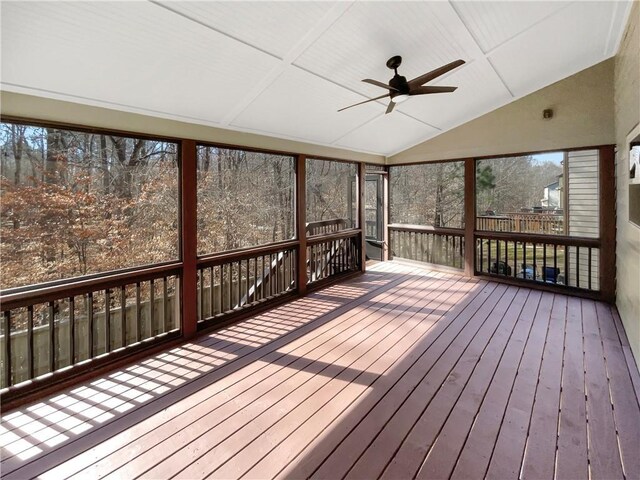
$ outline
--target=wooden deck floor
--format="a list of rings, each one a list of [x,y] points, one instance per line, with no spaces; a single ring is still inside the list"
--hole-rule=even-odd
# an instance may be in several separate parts
[[[640,409],[638,401],[639,375],[625,355],[628,346],[616,314],[605,304],[390,263],[375,264],[365,276],[331,287],[43,401],[4,415],[0,427],[3,478],[203,478],[421,478],[533,478],[537,479],[640,478]]]

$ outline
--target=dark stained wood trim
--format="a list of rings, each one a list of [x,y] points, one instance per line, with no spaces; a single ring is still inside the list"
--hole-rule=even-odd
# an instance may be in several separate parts
[[[599,148],[599,171],[600,205],[599,213],[600,229],[600,255],[599,270],[601,299],[610,303],[615,303],[616,289],[616,195],[615,153],[613,145]]]
[[[56,371],[52,373],[9,388],[0,395],[0,404],[4,412],[32,402],[59,391],[90,380],[112,371],[123,368],[140,360],[184,343],[179,330],[163,333],[156,337],[148,339],[136,344],[109,353],[75,365],[71,368]]]
[[[612,145],[595,145],[579,147],[559,148],[533,151],[517,152],[513,152],[501,154],[478,156],[473,156],[473,160],[483,160],[499,158],[518,157],[547,153],[566,152],[589,150],[598,150],[601,148],[611,147]],[[390,167],[396,167],[418,165],[425,164],[440,163],[465,161],[470,157],[459,157],[459,158],[436,160],[431,161],[409,162],[387,164]]]
[[[390,221],[389,214],[389,206],[390,200],[389,196],[390,192],[389,175],[389,168],[385,167],[382,178],[383,184],[383,202],[382,211],[383,219],[382,226],[383,232],[382,255],[382,261],[389,261],[389,253],[390,231],[388,227]]]
[[[345,282],[351,279],[362,275],[363,273],[360,271],[349,271],[337,274],[322,279],[309,284],[308,287],[308,293],[310,293],[321,289],[333,284]]]
[[[196,145],[231,150],[238,150],[247,152],[264,153],[272,155],[287,156],[294,157],[295,160],[301,154],[297,152],[276,150],[257,147],[221,143],[217,142],[198,141]],[[327,156],[302,154],[303,155],[311,160],[318,160],[331,161],[354,164],[359,162],[355,160],[350,160]]]
[[[263,255],[277,253],[281,251],[295,248],[299,245],[299,240],[291,240],[287,241],[275,243],[266,245],[213,254],[197,258],[197,267],[202,268],[235,262]]]
[[[177,137],[149,134],[141,132],[89,126],[80,124],[30,118],[17,116],[5,115],[0,115],[0,122],[14,123],[24,125],[40,127],[72,130],[80,132],[139,138],[150,140],[171,142],[178,143],[186,139],[181,137]],[[298,157],[298,152],[275,150],[257,147],[206,141],[205,140],[189,139],[195,141],[197,146],[207,146],[226,149],[285,156]],[[356,160],[352,160],[336,157],[317,155],[308,156],[310,159],[332,161],[347,163],[360,163]],[[373,165],[384,165],[382,164],[372,164]]]
[[[601,241],[597,238],[575,237],[570,236],[548,235],[503,232],[483,231],[476,231],[476,237],[485,239],[523,242],[540,244],[559,245],[597,248],[601,248]]]
[[[464,236],[465,232],[465,229],[443,227],[423,226],[419,225],[399,224],[388,224],[389,230],[401,231],[406,232],[422,232],[426,233],[443,235]]]
[[[182,139],[178,137],[174,137],[158,135],[154,135],[138,132],[107,128],[95,127],[79,124],[27,118],[23,117],[6,115],[0,115],[0,122],[12,123],[29,126],[71,130],[86,133],[127,137],[141,138],[141,139],[179,143]]]
[[[43,287],[4,294],[0,295],[0,302],[2,310],[8,310],[65,298],[72,297],[100,290],[122,286],[173,275],[181,275],[181,262],[175,262],[165,265],[152,267],[90,279],[86,279],[74,282]]]
[[[361,231],[358,229],[346,229],[338,232],[328,234],[324,234],[312,236],[307,237],[307,245],[309,246],[340,239],[349,238],[353,237],[360,236]]]
[[[365,189],[366,167],[365,163],[358,163],[358,184],[357,207],[357,226],[360,230],[360,272],[366,272],[366,237],[365,214]]]
[[[183,269],[183,274],[181,280],[182,304],[182,331],[185,338],[193,337],[197,330],[197,161],[196,142],[192,140],[183,140],[181,144],[181,238]]]
[[[301,297],[296,291],[288,291],[274,296],[268,299],[264,299],[254,304],[244,307],[209,318],[203,321],[198,323],[198,337],[202,334],[209,334],[245,319],[256,316],[264,312],[275,308],[280,305],[294,300]]]
[[[502,275],[486,273],[476,272],[475,277],[477,278],[505,284],[545,291],[566,295],[596,300],[601,300],[601,295],[599,291],[591,291],[574,287],[565,286],[561,286],[549,283],[539,282],[512,277],[506,277]]]
[[[465,159],[465,168],[464,172],[465,180],[464,205],[464,230],[465,246],[464,250],[465,260],[465,265],[464,272],[466,276],[470,277],[474,276],[475,270],[475,240],[474,236],[476,220],[476,209],[475,205],[476,201],[475,195],[476,187],[475,159]]]
[[[306,223],[306,155],[298,155],[296,159],[296,186],[295,191],[296,229],[298,244],[298,248],[296,258],[297,262],[296,267],[296,286],[299,294],[302,295],[306,294],[308,280],[307,275],[307,246]]]

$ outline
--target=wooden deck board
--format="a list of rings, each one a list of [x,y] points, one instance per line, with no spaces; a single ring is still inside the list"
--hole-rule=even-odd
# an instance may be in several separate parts
[[[344,478],[480,478],[625,478],[640,476],[640,406],[636,392],[638,372],[625,351],[628,345],[616,312],[605,304],[492,283],[390,262],[375,264],[366,275],[319,291],[130,366],[3,416],[0,425],[3,478],[170,478]]]

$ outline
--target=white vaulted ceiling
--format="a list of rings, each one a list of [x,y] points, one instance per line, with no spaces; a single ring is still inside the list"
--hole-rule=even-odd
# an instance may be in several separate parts
[[[100,2],[32,2],[2,1],[1,6],[1,89],[226,128],[385,155],[394,154],[599,62],[615,54],[632,2],[486,2],[482,1],[388,2]],[[339,108],[386,93],[382,89],[360,82],[365,77],[387,82],[393,74],[384,64],[394,54],[404,57],[399,73],[410,79],[459,58],[468,63],[429,84],[459,86],[455,93],[414,97],[385,116],[386,101],[373,102],[338,113]]]

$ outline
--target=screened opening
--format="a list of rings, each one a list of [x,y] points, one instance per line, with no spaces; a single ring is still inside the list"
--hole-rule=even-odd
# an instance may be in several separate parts
[[[308,234],[312,235],[356,227],[356,189],[357,165],[352,163],[313,159],[306,159],[306,219],[308,227]]]
[[[440,227],[459,228],[464,228],[464,162],[457,161],[393,167],[390,170],[390,223]]]
[[[0,288],[5,289],[178,259],[179,203],[178,186],[179,172],[176,143],[11,123],[1,123],[0,142],[2,175],[0,189],[0,234],[2,238],[0,269]]]
[[[198,255],[251,247],[291,239],[295,234],[295,163],[293,157],[199,145],[197,151]]]

